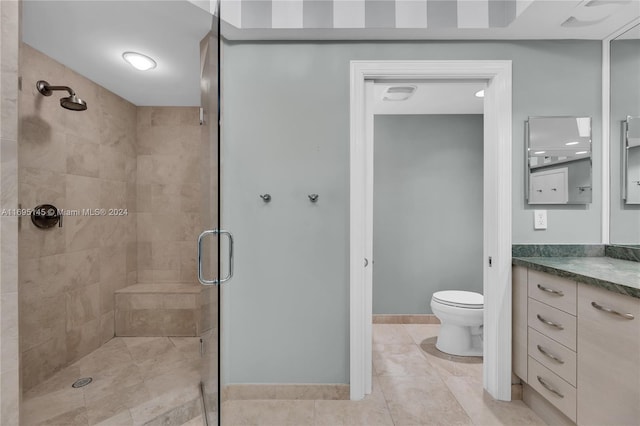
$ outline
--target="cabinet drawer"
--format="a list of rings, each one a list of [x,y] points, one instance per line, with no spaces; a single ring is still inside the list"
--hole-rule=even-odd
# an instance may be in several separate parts
[[[528,364],[528,369],[529,385],[544,397],[557,408],[573,421],[576,422],[576,389],[557,375],[548,369],[531,357],[529,357]]]
[[[528,329],[528,354],[550,370],[575,387],[576,385],[576,353],[564,346],[545,336],[532,328]]]
[[[564,345],[575,352],[576,349],[576,317],[567,313],[530,298],[528,299],[528,325],[543,334]]]
[[[576,301],[577,285],[575,281],[545,273],[529,269],[528,272],[528,296],[573,315],[576,315]]]
[[[638,425],[640,417],[640,299],[581,284],[578,290],[578,384],[578,416],[582,425]],[[616,311],[622,315],[607,311],[603,309]]]

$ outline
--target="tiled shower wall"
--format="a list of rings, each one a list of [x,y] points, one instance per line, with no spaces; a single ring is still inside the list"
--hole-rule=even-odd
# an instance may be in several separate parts
[[[196,241],[201,228],[201,199],[200,173],[201,157],[199,111],[197,107],[138,107],[137,125],[137,183],[137,199],[138,283],[188,283],[197,285],[196,266]]]
[[[136,282],[137,265],[136,234],[136,106],[83,77],[27,45],[21,44],[22,89],[20,93],[19,200],[23,208],[32,208],[39,204],[48,203],[62,209],[128,209],[128,214],[119,216],[64,216],[63,226],[44,230],[36,228],[27,217],[22,219],[19,230],[20,337],[22,384],[24,390],[31,388],[60,368],[91,352],[114,335],[113,291]],[[58,99],[67,94],[57,91],[50,97],[43,97],[34,87],[41,78],[54,85],[69,85],[88,105],[88,110],[81,112],[68,111],[60,107]]]
[[[18,322],[18,272],[16,247],[17,243],[17,216],[2,216],[0,220],[0,346],[0,425],[19,425],[19,365]],[[18,1],[0,1],[0,203],[3,209],[18,208],[17,182],[18,111],[16,107],[18,98],[18,64],[20,5]]]

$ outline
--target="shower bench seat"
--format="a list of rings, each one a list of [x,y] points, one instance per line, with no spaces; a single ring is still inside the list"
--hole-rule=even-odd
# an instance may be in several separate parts
[[[212,306],[205,303],[211,300],[207,289],[198,284],[178,283],[139,283],[115,291],[115,335],[120,337],[129,336],[199,336],[203,330],[204,318]]]

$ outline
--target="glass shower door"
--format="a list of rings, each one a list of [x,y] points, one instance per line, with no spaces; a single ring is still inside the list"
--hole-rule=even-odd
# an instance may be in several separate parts
[[[203,231],[198,240],[198,277],[202,285],[201,328],[201,391],[203,400],[205,421],[208,426],[219,425],[219,302],[219,284],[229,278],[220,278],[219,258],[220,238],[223,231],[219,231],[219,19],[216,12],[212,18],[211,32],[200,42],[201,62],[201,109],[200,113],[201,129],[200,176],[202,192],[201,197],[201,224]],[[232,236],[227,233],[230,244]]]

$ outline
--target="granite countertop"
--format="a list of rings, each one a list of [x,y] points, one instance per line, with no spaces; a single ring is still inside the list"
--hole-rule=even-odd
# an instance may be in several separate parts
[[[512,264],[526,267],[536,270],[571,279],[580,283],[584,283],[634,297],[640,298],[640,263],[608,257],[513,257]]]

